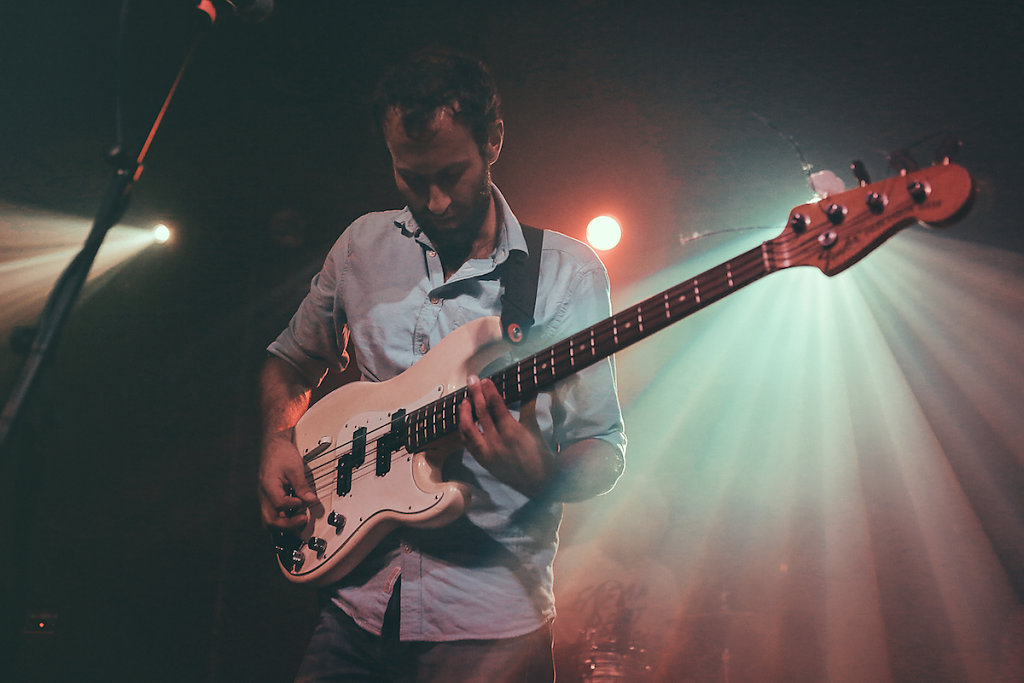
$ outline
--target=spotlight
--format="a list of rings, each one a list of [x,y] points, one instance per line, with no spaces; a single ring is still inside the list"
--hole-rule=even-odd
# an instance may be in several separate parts
[[[604,251],[612,249],[619,243],[621,236],[621,229],[619,223],[614,217],[606,216],[599,216],[590,221],[586,230],[587,240],[593,248]]]
[[[171,231],[165,224],[159,224],[152,231],[154,242],[161,244],[168,242],[171,236]]]

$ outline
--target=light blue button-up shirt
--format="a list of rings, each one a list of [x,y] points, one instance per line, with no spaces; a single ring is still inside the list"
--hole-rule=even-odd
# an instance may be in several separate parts
[[[441,529],[400,528],[381,542],[359,567],[330,588],[333,601],[365,629],[378,634],[395,581],[402,576],[400,639],[434,641],[514,637],[533,631],[554,617],[552,567],[562,509],[559,502],[531,500],[494,478],[467,453],[450,455],[443,470],[446,479],[466,482],[473,492],[465,515]],[[270,352],[292,364],[314,385],[331,369],[340,369],[349,333],[363,380],[386,381],[405,371],[455,328],[481,316],[500,315],[500,267],[513,250],[528,251],[521,226],[497,189],[492,187],[500,224],[499,243],[490,258],[469,260],[446,281],[440,258],[408,209],[367,214],[348,227],[337,241],[287,329],[269,347]],[[602,263],[587,245],[549,230],[543,244],[534,327],[530,339],[532,348],[548,346],[610,315],[609,281]],[[624,450],[625,441],[611,358],[569,377],[537,397],[537,419],[543,435],[553,450],[587,438],[600,438]]]

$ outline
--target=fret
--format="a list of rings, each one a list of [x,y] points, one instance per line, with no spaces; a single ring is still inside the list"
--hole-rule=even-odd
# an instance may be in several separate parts
[[[454,430],[457,425],[457,415],[458,405],[467,395],[467,389],[461,389],[452,395],[447,405],[448,409],[446,412],[448,420],[445,425],[446,432]]]
[[[680,291],[680,292],[677,298],[676,303],[681,305],[685,303],[687,299],[687,296]]]

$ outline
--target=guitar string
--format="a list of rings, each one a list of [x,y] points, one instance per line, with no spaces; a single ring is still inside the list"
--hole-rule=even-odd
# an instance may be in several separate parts
[[[687,291],[692,288],[694,281],[700,283],[698,276],[667,290],[659,295],[628,308],[617,314],[594,325],[593,347],[602,347],[615,337],[617,327],[626,330],[617,336],[624,336],[629,333],[628,327],[634,315],[651,318],[651,309],[661,312],[664,308],[664,299],[672,299],[679,290]],[[538,353],[519,362],[517,366],[528,369],[534,368],[551,359],[557,364],[566,362],[568,349],[590,340],[589,329],[565,339]],[[462,400],[467,389],[462,388],[409,412],[409,423],[416,425],[425,421],[417,416],[438,404],[450,403],[455,399]],[[752,275],[757,275],[761,267],[760,258],[731,271],[732,279],[742,281]],[[705,298],[713,298],[735,289],[735,285],[717,287],[712,284],[704,283]],[[352,444],[354,439],[320,453],[308,462],[314,462]],[[692,305],[680,306],[678,302],[668,301],[672,317],[678,316],[680,308],[692,308]],[[497,373],[497,377],[513,374],[516,365]],[[376,428],[367,435],[391,428],[388,422]],[[604,349],[597,349],[596,353],[605,353]]]
[[[554,375],[537,374],[538,364],[544,358],[540,370],[550,369],[561,363],[577,366],[571,348],[583,341],[583,349],[590,344],[594,350],[590,357],[581,359],[589,364],[597,353],[601,353],[599,360],[609,355],[601,348],[619,336],[616,331],[625,321],[621,319],[625,316],[630,321],[634,315],[645,316],[645,308],[661,312],[664,308],[664,300],[674,298],[674,292],[690,289],[698,276],[628,309],[593,326],[593,335],[591,339],[590,328],[520,362],[518,366],[533,370],[529,374],[526,391],[538,389],[553,381]],[[447,404],[463,399],[466,390],[463,388],[411,412],[405,427],[422,428],[430,432],[432,426],[426,424],[426,414],[431,412],[432,406],[444,406],[442,412],[447,413]],[[734,279],[743,281],[751,275],[756,275],[761,266],[760,261],[749,257],[757,254],[747,254],[746,266],[741,256],[736,259],[737,269],[730,272]],[[330,485],[321,487],[321,482],[336,472],[337,457],[330,461],[311,468],[317,493],[330,489]],[[375,461],[369,461],[352,468],[352,480],[356,481],[370,475],[368,466],[373,465],[374,475],[376,471]],[[705,285],[705,294],[712,299],[736,289],[733,284],[727,287]],[[332,455],[354,443],[354,439],[320,453],[308,462],[312,463]],[[669,314],[673,317],[678,316],[680,308],[692,308],[692,304],[681,306],[669,300]],[[507,369],[499,374],[502,383],[509,384],[511,372]],[[368,432],[367,436],[391,429],[389,423]],[[403,451],[396,451],[389,455],[392,463],[404,456]],[[374,445],[383,437],[367,438],[367,446]],[[524,393],[521,380],[517,385],[520,394]],[[339,458],[351,453],[350,449],[344,451]]]
[[[528,391],[541,388],[554,379],[554,368],[560,362],[576,367],[571,348],[581,341],[583,349],[589,344],[594,349],[590,359],[585,357],[580,362],[592,363],[594,355],[601,353],[599,360],[609,355],[602,347],[615,340],[624,315],[630,322],[635,314],[643,318],[646,306],[649,312],[663,310],[667,301],[670,320],[665,325],[675,322],[684,308],[686,316],[708,305],[702,301],[690,301],[686,298],[673,302],[681,291],[689,291],[692,286],[700,287],[703,278],[704,301],[714,301],[736,289],[735,282],[740,281],[742,287],[760,276],[772,272],[763,267],[760,257],[755,250],[736,258],[737,270],[732,270],[730,261],[715,268],[725,267],[733,284],[725,286],[708,279],[714,269],[667,290],[595,325],[581,333],[572,336],[500,373],[500,382],[507,384],[512,370],[519,366],[517,389],[520,394],[525,393],[521,384],[522,368],[533,369],[528,373]],[[421,427],[431,432],[431,426],[425,424],[425,414],[430,412],[432,407],[442,406],[442,412],[447,413],[447,404],[463,399],[467,389],[463,388],[411,412],[406,421],[406,429]],[[318,495],[331,489],[331,481],[325,487],[320,484],[336,472],[334,465],[338,458],[312,468],[315,489]],[[352,483],[377,473],[375,459],[351,468]],[[320,453],[308,462],[315,462],[355,443],[355,439]],[[389,454],[390,464],[409,454],[403,448]],[[550,371],[551,377],[537,373],[537,364],[543,358],[550,358],[550,365],[544,365],[539,369]],[[367,433],[368,437],[386,430],[390,433],[391,424],[382,425]],[[367,439],[367,446],[375,446],[385,435]],[[813,243],[808,243],[798,251],[808,252],[816,250]],[[352,450],[346,450],[340,457],[350,454]],[[791,254],[797,250],[785,250]]]
[[[580,359],[580,364],[591,363],[600,352],[602,360],[607,355],[602,347],[619,337],[618,328],[623,327],[623,337],[635,333],[629,328],[635,315],[640,320],[655,311],[660,312],[668,302],[668,318],[678,318],[681,309],[686,309],[686,315],[709,304],[698,300],[679,307],[680,301],[671,301],[685,291],[703,285],[704,299],[714,301],[736,289],[735,283],[724,287],[708,277],[717,269],[727,268],[731,282],[740,281],[742,286],[772,270],[763,268],[758,247],[751,251],[667,290],[556,344],[499,373],[496,377],[507,389],[513,375],[517,375],[516,387],[519,394],[541,388],[554,377],[554,367],[567,363],[575,369],[577,364],[573,350],[578,344],[581,349],[592,348],[591,354]],[[466,392],[464,388],[413,411],[407,420],[406,427],[421,427],[430,433],[432,425],[425,425],[424,414],[434,406],[450,404],[455,399],[461,400]],[[808,254],[820,249],[811,239],[798,240],[796,249],[789,248],[794,234],[784,233],[772,241],[789,258]],[[354,439],[317,455],[309,463],[332,455],[354,443]],[[327,472],[314,475],[314,481],[331,475],[336,459],[310,469],[314,471],[329,468]],[[370,432],[366,436],[390,429],[390,424],[384,424]],[[524,367],[527,371],[527,386],[523,389],[522,376]],[[368,445],[377,443],[378,439],[367,439]],[[667,325],[678,320],[657,321]],[[353,468],[353,476],[362,465]],[[352,452],[347,449],[341,457]],[[734,262],[737,266],[735,270],[730,267]]]
[[[520,361],[518,368],[527,370],[526,375],[538,377],[539,382],[527,382],[527,391],[543,386],[548,377],[530,370],[543,369],[550,360],[550,365],[569,364],[575,366],[575,354],[571,353],[571,347],[594,346],[594,353],[590,354],[591,359],[596,353],[606,354],[602,348],[617,336],[625,336],[632,333],[628,328],[634,315],[653,317],[651,310],[661,312],[664,308],[664,299],[668,298],[671,317],[677,317],[681,308],[692,308],[691,304],[683,307],[671,300],[679,290],[689,290],[695,280],[690,280],[668,290],[660,295],[629,308],[622,312],[593,326],[593,340],[588,329],[574,335],[533,356]],[[433,407],[463,399],[466,389],[462,388],[410,412],[408,417],[409,427],[431,429],[424,414],[440,412]],[[733,278],[741,281],[752,275],[756,275],[761,262],[750,260],[749,266],[741,264],[736,270],[731,272]],[[705,285],[704,291],[707,296],[717,297],[736,287],[717,287]],[[498,373],[495,377],[508,384],[515,373],[515,365]],[[316,456],[314,461],[338,451],[337,447]],[[389,429],[391,425],[382,425],[377,431]],[[618,327],[625,331],[620,334],[616,333]],[[591,360],[585,356],[580,362]],[[346,447],[353,442],[345,442]],[[441,412],[449,412],[444,408]]]
[[[764,275],[778,270],[775,249],[785,261],[806,258],[823,249],[809,234],[800,237],[791,231],[785,231],[778,237],[657,295],[645,300],[497,373],[495,379],[507,393],[509,383],[514,381],[517,394],[523,396],[557,380],[556,366],[568,364],[574,372],[611,355],[604,347],[610,343],[618,349],[648,336],[641,328],[646,317],[653,316],[656,331],[697,311]],[[423,429],[429,436],[437,431],[436,419],[440,411],[443,430],[450,429],[446,422],[449,405],[464,398],[467,389],[463,388],[412,411],[405,419],[406,433]],[[311,468],[317,492],[324,490],[316,482],[332,475],[338,458]],[[327,450],[308,461],[314,462],[354,443],[354,440]],[[358,470],[376,462],[365,462],[351,469],[353,482],[369,474]],[[577,361],[574,350],[577,346],[584,351],[590,346],[591,353]],[[722,286],[723,278],[711,278],[724,268],[727,274],[727,286]],[[389,454],[391,463],[404,456],[402,449]],[[392,428],[389,423],[368,432],[367,436]],[[763,250],[771,247],[770,263],[764,263]],[[626,344],[620,346],[618,330],[621,324]],[[682,293],[695,288],[695,301]],[[631,340],[627,336],[635,333],[638,328],[642,334]],[[382,437],[367,440],[367,444],[377,444]],[[525,390],[523,384],[523,369],[528,377]],[[433,416],[435,424],[428,424],[428,414]],[[848,225],[862,219],[857,215]],[[660,315],[667,308],[667,314],[663,319]],[[635,316],[637,327],[631,328]],[[350,454],[350,449],[338,457]],[[325,468],[326,472],[314,473]]]

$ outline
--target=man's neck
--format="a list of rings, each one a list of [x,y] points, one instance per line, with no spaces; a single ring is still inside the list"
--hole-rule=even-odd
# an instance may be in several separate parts
[[[449,279],[467,260],[474,259],[489,258],[492,254],[497,245],[499,233],[499,223],[494,199],[492,195],[487,211],[478,231],[471,242],[445,243],[444,240],[432,239],[437,246],[442,263],[445,280]]]

